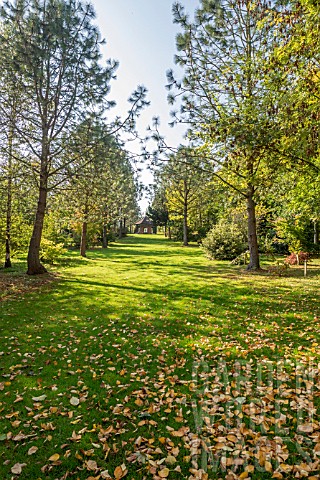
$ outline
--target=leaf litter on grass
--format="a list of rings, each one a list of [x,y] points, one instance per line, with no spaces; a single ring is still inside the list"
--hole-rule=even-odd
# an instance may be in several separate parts
[[[2,346],[0,414],[2,427],[0,434],[0,471],[22,478],[77,478],[81,479],[118,478],[185,478],[191,480],[213,478],[239,479],[248,478],[318,478],[320,457],[318,319],[308,308],[308,296],[317,295],[314,287],[301,299],[284,296],[280,289],[275,305],[266,278],[262,281],[267,300],[261,308],[257,283],[245,278],[246,293],[235,302],[231,294],[229,304],[212,308],[211,302],[201,297],[190,308],[189,298],[183,295],[179,309],[169,290],[160,305],[137,293],[129,301],[134,303],[133,313],[103,313],[103,303],[90,307],[90,315],[79,312],[71,316],[67,307],[58,314],[49,313],[51,320],[46,324],[40,319],[30,323],[26,322],[4,339]],[[230,291],[242,285],[241,277],[230,287]],[[188,278],[180,272],[186,293]],[[251,309],[253,297],[257,299],[256,311]],[[156,322],[161,307],[161,324]],[[283,312],[276,308],[281,300]],[[38,298],[38,309],[44,299]],[[210,297],[214,295],[207,286]]]

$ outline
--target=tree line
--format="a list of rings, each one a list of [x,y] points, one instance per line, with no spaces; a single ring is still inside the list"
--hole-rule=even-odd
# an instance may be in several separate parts
[[[61,238],[65,241],[72,236],[81,238],[81,254],[85,255],[88,236],[99,236],[106,247],[110,232],[114,226],[121,232],[125,222],[132,222],[139,212],[138,201],[140,187],[130,157],[119,138],[120,131],[135,132],[135,118],[146,104],[146,88],[138,87],[130,97],[128,115],[124,120],[118,118],[108,123],[107,112],[114,105],[108,98],[110,83],[115,77],[117,62],[110,60],[102,64],[101,46],[104,42],[94,22],[95,16],[92,4],[78,0],[15,0],[3,2],[0,17],[0,151],[1,244],[4,248],[5,267],[10,267],[12,252],[27,248],[28,274],[38,274],[47,271],[41,261],[43,240],[56,242]]]
[[[201,241],[213,229],[212,235],[221,238],[242,237],[242,251],[246,241],[250,255],[248,269],[260,269],[259,252],[272,248],[280,252],[317,251],[319,240],[318,225],[320,217],[319,158],[319,101],[320,95],[319,45],[320,11],[318,3],[311,0],[288,1],[202,0],[192,19],[178,1],[173,7],[174,22],[181,27],[176,40],[177,48],[176,63],[183,69],[183,78],[179,81],[172,71],[168,71],[169,102],[178,106],[172,113],[174,123],[185,123],[188,129],[185,144],[176,149],[169,148],[155,127],[154,133],[159,145],[159,152],[154,162],[157,166],[153,200],[149,213],[159,225],[165,225],[187,245],[190,238]]]

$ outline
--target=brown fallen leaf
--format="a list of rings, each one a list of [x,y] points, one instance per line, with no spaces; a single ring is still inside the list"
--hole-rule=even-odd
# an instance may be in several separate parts
[[[121,464],[123,465],[116,467],[114,474],[115,480],[119,480],[125,476],[128,472],[127,468],[126,468],[125,464]]]
[[[86,462],[86,466],[87,470],[92,471],[94,471],[98,469],[98,467],[96,461],[90,460],[89,460]]]
[[[13,437],[12,440],[14,441],[18,441],[16,442],[26,439],[26,436],[24,434],[20,433],[19,434]]]
[[[38,397],[32,397],[32,400],[35,402],[40,402],[46,399],[47,396],[46,395],[42,395]]]
[[[300,432],[307,433],[312,433],[313,431],[313,426],[310,424],[302,424],[304,425],[299,425],[297,429],[299,433]]]
[[[30,447],[28,451],[28,455],[32,455],[36,453],[38,451],[38,447],[34,446],[33,446],[31,447]]]
[[[17,463],[11,468],[11,472],[14,474],[17,474],[18,475],[22,473],[22,468],[26,466],[28,464],[22,463],[23,464]]]
[[[102,474],[100,474],[103,479],[112,479],[112,478],[109,474],[107,470],[105,470],[100,473]]]

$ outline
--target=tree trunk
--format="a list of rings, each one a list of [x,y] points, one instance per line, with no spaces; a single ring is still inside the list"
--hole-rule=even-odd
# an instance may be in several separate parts
[[[86,253],[87,237],[87,222],[85,219],[82,224],[81,242],[80,249],[80,254],[82,257],[86,257]]]
[[[38,202],[35,221],[32,236],[30,242],[27,260],[28,266],[27,274],[31,275],[47,273],[47,271],[40,261],[40,247],[47,201],[49,169],[49,152],[48,135],[47,112],[47,106],[45,103],[42,118],[42,134],[41,157],[40,175],[39,184],[39,191]]]
[[[4,268],[9,268],[12,266],[11,259],[11,238],[12,216],[12,194],[13,172],[13,142],[15,130],[16,114],[16,103],[14,99],[14,103],[11,110],[10,120],[10,124],[8,140],[8,171],[7,194],[6,224],[5,241],[5,259]]]
[[[164,229],[164,236],[167,237],[167,225],[165,222]]]
[[[187,225],[188,215],[188,210],[187,205],[188,204],[184,203],[183,223],[183,244],[184,246],[188,246],[188,229]]]
[[[8,182],[7,203],[6,226],[5,250],[5,259],[4,268],[11,268],[12,265],[11,260],[11,234],[12,212],[12,179],[13,178],[9,177]]]
[[[8,147],[8,170],[7,193],[7,198],[6,221],[5,244],[5,259],[4,268],[11,268],[12,265],[11,260],[11,236],[12,214],[12,165],[13,143],[13,137],[14,133],[13,130],[13,126],[11,123],[11,127],[9,132]]]
[[[317,220],[314,220],[314,244],[317,245],[319,244],[319,235],[318,224]]]
[[[86,201],[84,208],[84,213],[82,226],[81,239],[80,250],[80,254],[82,257],[86,257],[87,243],[87,233],[88,219],[88,215],[89,211],[88,207],[87,198]]]
[[[184,194],[183,213],[183,244],[184,246],[188,246],[188,225],[187,227],[188,219],[188,189],[186,180],[184,180]]]
[[[103,248],[107,248],[108,246],[107,228],[107,226],[105,225],[103,225],[103,234],[102,238]]]
[[[122,229],[123,227],[122,222],[122,218],[119,223],[119,238],[122,238]]]
[[[171,229],[169,224],[168,229],[168,239],[171,240],[172,238],[171,233]]]
[[[260,265],[258,248],[257,233],[256,222],[255,203],[252,197],[254,192],[253,187],[249,187],[248,190],[247,203],[248,225],[248,243],[250,255],[250,260],[248,265],[247,270],[260,270]]]
[[[40,261],[40,248],[43,226],[46,206],[47,200],[47,188],[48,176],[45,168],[43,168],[40,177],[40,184],[38,202],[36,214],[35,222],[32,235],[30,242],[27,260],[28,265],[27,275],[33,275],[46,273],[47,271]]]

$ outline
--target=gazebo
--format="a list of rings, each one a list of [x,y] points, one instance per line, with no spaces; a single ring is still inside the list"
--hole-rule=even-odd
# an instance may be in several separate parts
[[[137,234],[152,234],[154,233],[153,224],[152,220],[151,220],[146,216],[136,222],[135,227],[135,229],[134,233]]]

